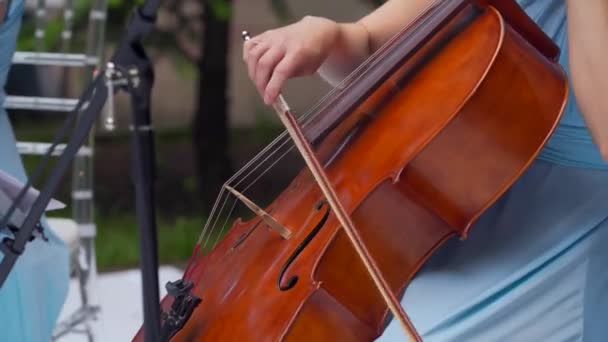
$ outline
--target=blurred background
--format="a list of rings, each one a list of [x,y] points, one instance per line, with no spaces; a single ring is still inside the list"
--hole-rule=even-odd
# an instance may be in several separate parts
[[[339,21],[356,20],[381,4],[383,0],[346,0],[336,1],[314,0],[163,0],[155,30],[144,43],[153,62],[156,75],[152,106],[155,131],[158,174],[156,193],[159,257],[160,264],[179,271],[170,275],[178,277],[188,259],[222,183],[283,131],[272,109],[264,105],[247,73],[242,57],[241,30],[248,30],[252,35],[296,21],[306,15],[324,16]],[[132,10],[140,2],[117,0],[29,0],[18,43],[18,51],[65,53],[84,56],[83,68],[59,63],[42,63],[14,62],[7,86],[9,112],[18,140],[22,142],[49,142],[65,118],[66,107],[52,109],[20,104],[24,96],[49,101],[60,99],[77,99],[96,68],[111,56]],[[54,212],[50,216],[73,218],[82,227],[95,228],[84,235],[92,255],[84,258],[94,262],[100,275],[136,269],[139,262],[139,246],[130,169],[129,125],[131,112],[128,96],[118,95],[113,103],[117,124],[116,131],[108,132],[98,125],[89,142],[92,153],[76,161],[75,174],[66,176],[56,197],[69,205],[65,210]],[[295,112],[304,112],[332,89],[316,75],[288,81],[283,93]],[[285,183],[301,165],[289,164],[272,169],[265,178],[267,188]],[[26,167],[30,174],[40,160],[39,156],[22,153]],[[24,152],[34,145],[21,145]],[[137,297],[133,305],[141,305]],[[78,291],[76,285],[69,291]]]

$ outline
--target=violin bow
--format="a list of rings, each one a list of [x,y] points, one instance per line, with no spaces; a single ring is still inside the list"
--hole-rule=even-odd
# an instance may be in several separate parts
[[[303,133],[286,101],[280,93],[272,106],[291,137],[327,200],[330,206],[347,235],[350,239],[357,253],[361,259],[380,293],[393,314],[400,322],[403,329],[411,340],[418,341],[422,341],[416,330],[395,295],[394,295],[385,279],[382,275],[377,265],[370,255],[359,234],[355,229],[351,219],[342,205],[337,195],[331,185],[325,172],[313,151],[310,144]],[[247,31],[242,31],[242,39],[247,42],[251,37]]]

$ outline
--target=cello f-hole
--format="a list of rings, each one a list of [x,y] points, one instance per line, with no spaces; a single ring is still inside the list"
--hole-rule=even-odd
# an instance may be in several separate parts
[[[294,251],[290,256],[282,267],[277,280],[277,287],[282,291],[286,291],[294,287],[298,280],[299,279],[297,275],[292,276],[287,280],[285,285],[283,285],[286,271],[298,256],[316,235],[325,224],[329,216],[330,211],[326,201],[325,200],[318,202],[315,206],[315,211],[319,211],[325,206],[325,212],[322,217],[317,224],[300,244]]]

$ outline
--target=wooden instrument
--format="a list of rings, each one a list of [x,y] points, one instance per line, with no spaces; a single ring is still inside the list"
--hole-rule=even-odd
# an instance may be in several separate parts
[[[245,223],[239,219],[210,253],[202,254],[198,245],[182,280],[174,284],[173,292],[162,300],[164,333],[174,341],[372,341],[381,334],[392,310],[415,341],[421,339],[397,301],[424,262],[450,237],[465,238],[476,219],[503,194],[532,162],[556,126],[565,105],[568,91],[565,73],[556,61],[559,50],[513,0],[476,1],[446,0],[433,2],[424,13],[374,54],[321,103],[312,116],[298,124],[281,97],[274,106],[308,165],[267,208],[259,207],[228,182],[223,191],[234,194],[258,215]],[[135,340],[144,338],[140,330]]]

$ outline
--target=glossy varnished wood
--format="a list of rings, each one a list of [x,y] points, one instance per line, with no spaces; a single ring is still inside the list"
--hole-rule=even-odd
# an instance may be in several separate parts
[[[400,295],[425,261],[447,239],[454,236],[465,238],[474,220],[509,187],[532,161],[556,125],[565,103],[567,89],[563,72],[541,49],[535,48],[513,26],[516,22],[507,23],[494,7],[463,6],[424,46],[391,72],[377,88],[358,102],[345,119],[317,142],[319,156],[327,163],[326,171],[343,205],[352,216],[355,226],[393,291]],[[195,269],[187,276],[197,285],[192,292],[203,300],[173,341],[371,341],[381,333],[388,313],[387,308],[348,239],[332,214],[311,242],[287,269],[281,285],[294,276],[299,277],[294,287],[284,291],[278,288],[280,270],[305,237],[323,220],[329,209],[309,172],[304,169],[288,188],[265,210],[294,234],[286,241],[257,218],[247,222],[236,221],[227,235],[211,253],[194,259]],[[164,298],[162,307],[167,308],[172,299]]]

